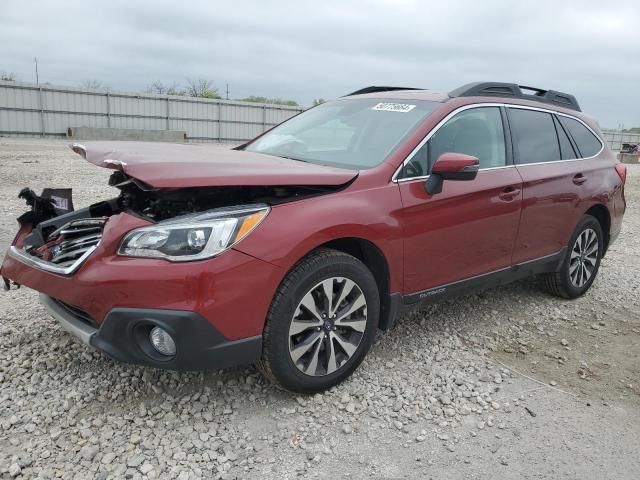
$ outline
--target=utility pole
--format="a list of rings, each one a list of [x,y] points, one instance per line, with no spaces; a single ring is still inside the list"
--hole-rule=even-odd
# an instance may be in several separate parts
[[[229,100],[229,85],[227,82],[226,87],[226,99]]]
[[[34,57],[35,66],[36,80],[37,85],[39,85],[39,79],[38,68],[37,57]]]

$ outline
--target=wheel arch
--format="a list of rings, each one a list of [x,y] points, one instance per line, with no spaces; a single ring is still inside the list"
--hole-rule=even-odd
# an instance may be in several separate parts
[[[610,239],[610,235],[611,217],[610,213],[608,209],[605,205],[601,204],[595,204],[588,209],[585,213],[585,215],[591,215],[597,219],[601,227],[603,234],[604,238],[604,242],[603,255],[605,254],[608,248]]]
[[[328,248],[343,252],[356,258],[362,262],[370,270],[374,277],[380,294],[380,311],[379,328],[382,330],[387,330],[392,327],[399,310],[402,303],[402,297],[400,293],[392,293],[390,290],[390,267],[389,262],[381,249],[374,243],[369,240],[359,237],[342,237],[330,240],[315,247],[306,253],[302,258],[321,248]]]

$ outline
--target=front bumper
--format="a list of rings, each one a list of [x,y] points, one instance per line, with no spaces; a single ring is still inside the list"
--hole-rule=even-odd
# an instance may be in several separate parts
[[[121,257],[115,253],[123,235],[132,229],[147,223],[127,214],[112,217],[106,225],[100,244],[72,274],[65,275],[47,270],[9,249],[0,270],[1,276],[84,311],[101,326],[113,312],[127,309],[181,311],[192,312],[205,320],[227,340],[240,340],[261,335],[269,306],[284,273],[281,268],[233,249],[227,251],[214,258],[199,261],[174,263],[159,259]]]
[[[39,298],[43,305],[62,327],[86,345],[90,346],[119,361],[135,364],[174,370],[203,370],[255,363],[261,358],[262,340],[261,335],[237,340],[228,340],[206,320],[194,312],[171,310],[127,308],[116,308],[111,311],[100,325],[93,324],[87,316],[79,314],[77,310],[42,293]],[[154,350],[149,340],[149,332],[154,326],[158,326],[169,332],[176,344],[176,356],[167,357]]]

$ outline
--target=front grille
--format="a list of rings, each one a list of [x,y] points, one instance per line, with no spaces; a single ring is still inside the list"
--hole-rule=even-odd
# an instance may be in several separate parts
[[[66,240],[55,246],[50,249],[51,255],[51,263],[63,266],[68,266],[72,264],[86,252],[99,243],[102,235],[94,235],[78,237],[71,240]]]
[[[49,235],[46,243],[37,247],[30,247],[22,248],[12,245],[9,250],[9,255],[27,265],[60,275],[71,275],[78,269],[97,247],[102,237],[104,227],[107,221],[107,217],[76,220],[67,223]]]
[[[78,259],[88,251],[97,246],[102,236],[102,231],[106,222],[106,218],[100,218],[98,219],[86,219],[69,222],[52,233],[48,238],[49,242],[53,242],[48,249],[49,262],[64,267],[73,265]]]
[[[52,300],[75,318],[80,321],[94,328],[99,328],[98,324],[88,313],[81,309],[72,305],[66,303],[58,299],[51,298]]]

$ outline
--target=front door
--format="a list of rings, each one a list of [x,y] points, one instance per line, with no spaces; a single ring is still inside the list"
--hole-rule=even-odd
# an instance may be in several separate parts
[[[522,199],[522,180],[516,168],[512,165],[505,138],[504,114],[499,106],[475,106],[461,111],[453,116],[436,131],[411,158],[400,174],[399,185],[403,206],[401,218],[405,241],[404,254],[405,296],[491,272],[511,267],[511,258],[518,229]],[[480,170],[474,181],[446,180],[440,193],[429,195],[424,188],[425,179],[438,156],[446,152],[457,152],[476,156],[480,161]]]

